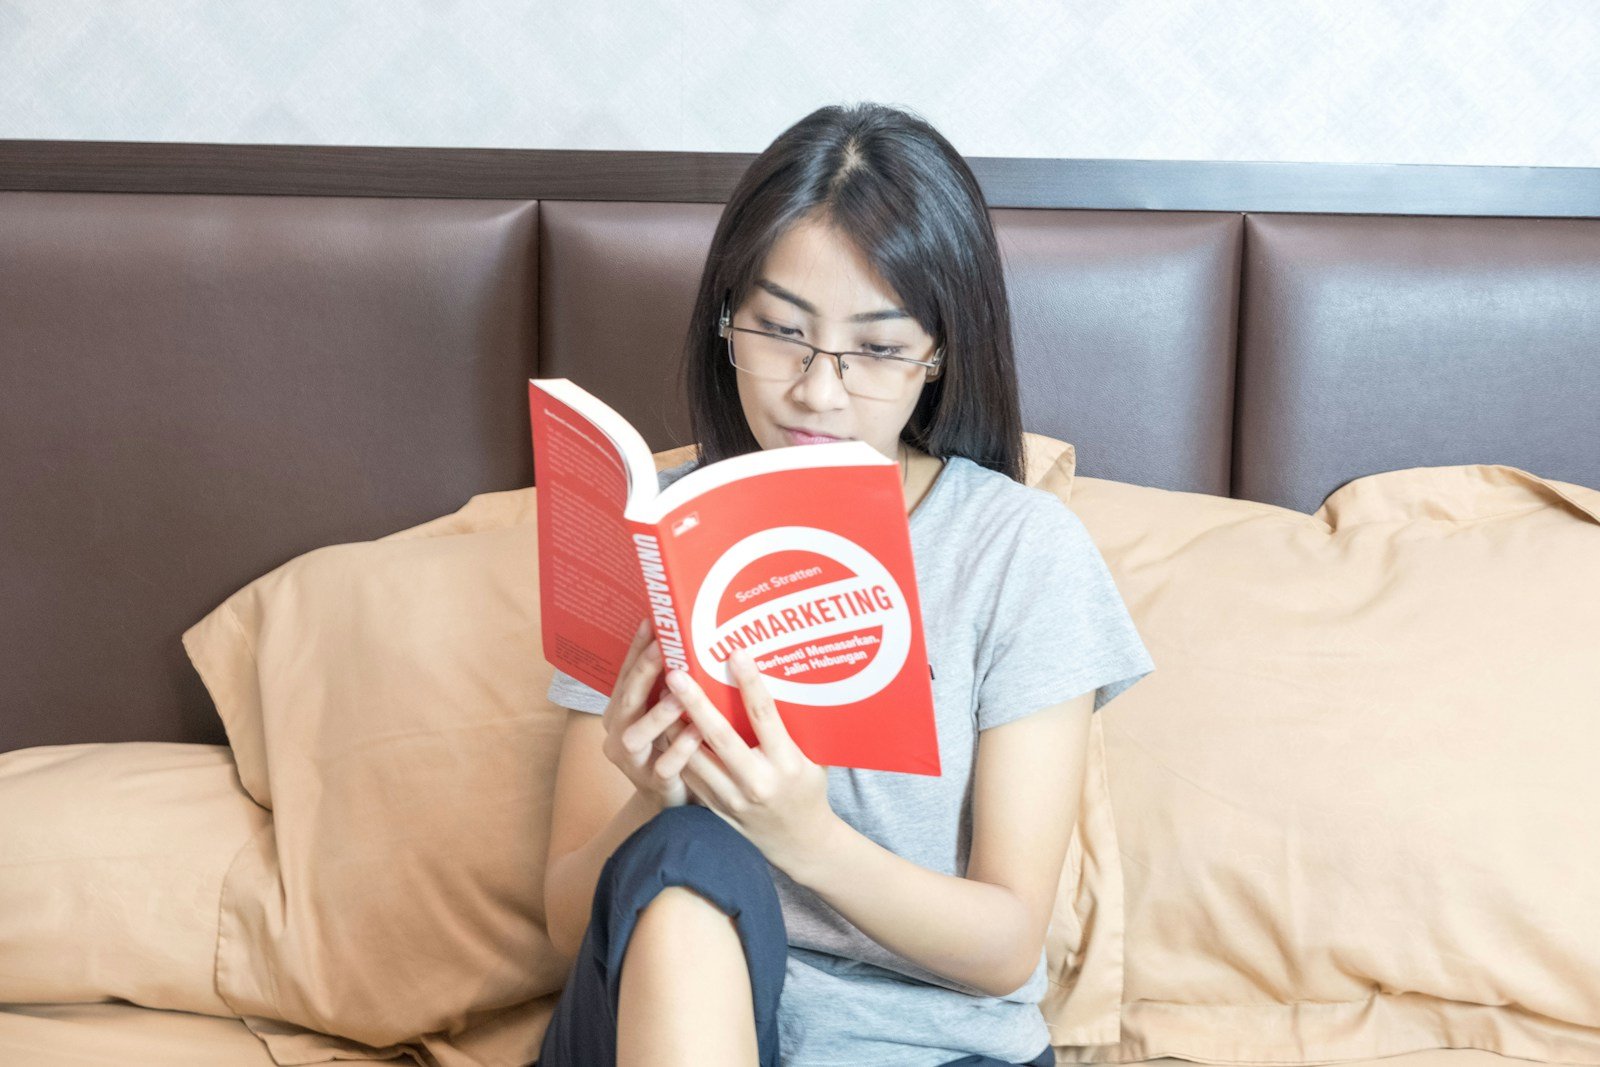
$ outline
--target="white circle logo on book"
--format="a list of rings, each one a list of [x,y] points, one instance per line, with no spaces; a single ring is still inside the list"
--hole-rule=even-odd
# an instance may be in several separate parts
[[[726,660],[742,646],[760,666],[766,688],[777,701],[833,707],[860,702],[882,690],[898,676],[910,649],[912,628],[907,601],[890,571],[861,546],[829,530],[785,525],[753,534],[731,546],[709,570],[692,606],[693,650],[702,668],[714,679],[737,688]]]

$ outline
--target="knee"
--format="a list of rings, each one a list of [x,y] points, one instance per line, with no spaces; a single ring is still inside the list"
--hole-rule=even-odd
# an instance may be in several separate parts
[[[692,887],[683,885],[668,885],[660,889],[640,912],[636,928],[642,930],[654,918],[662,928],[672,933],[699,938],[708,927],[733,929],[732,919],[713,901]]]
[[[679,887],[691,890],[728,916],[738,919],[741,928],[751,922],[782,929],[781,908],[765,856],[746,838],[717,814],[700,806],[686,805],[664,809],[623,842],[607,861],[597,888],[596,907],[614,927],[618,922],[625,926],[666,887]]]
[[[696,967],[716,967],[736,961],[748,970],[739,919],[726,913],[716,903],[691,887],[670,884],[660,889],[638,913],[626,945],[618,946],[621,959],[638,961],[641,971],[682,978],[685,961],[696,960]]]
[[[621,964],[636,926],[647,909],[671,919],[670,913],[684,907],[697,909],[701,917],[720,924],[730,919],[742,945],[761,1019],[772,1019],[784,978],[788,942],[781,907],[768,863],[759,849],[723,818],[704,807],[687,805],[661,811],[620,845],[603,868],[590,921],[611,983],[620,981]],[[687,902],[679,892],[661,896],[669,889],[676,889],[704,899]],[[711,914],[713,907],[727,919]]]
[[[748,881],[770,884],[770,872],[766,861],[759,849],[727,822],[709,809],[696,805],[683,805],[665,809],[654,816],[619,846],[611,860],[619,873],[668,868],[686,880],[664,884],[686,885],[703,892],[702,885],[708,882]]]

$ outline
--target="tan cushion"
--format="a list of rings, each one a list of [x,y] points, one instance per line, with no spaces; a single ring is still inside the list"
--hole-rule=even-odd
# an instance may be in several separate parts
[[[1091,715],[1084,784],[1077,821],[1070,840],[1045,945],[1049,986],[1039,1005],[1054,1044],[1087,1046],[1114,1043],[1120,1035],[1124,975],[1124,882],[1107,773],[1102,712]]]
[[[0,1064],[22,1067],[129,1067],[133,1065],[159,1065],[163,1067],[273,1067],[277,1062],[238,1020],[146,1008],[119,1002],[97,1004],[33,1005],[0,1005]],[[1511,1067],[1506,1059],[1489,1052],[1465,1048],[1427,1051],[1389,1058],[1349,1062],[1343,1067]],[[1168,1058],[1143,1061],[1151,1067],[1193,1067],[1189,1061]],[[440,1067],[471,1067],[456,1060],[443,1062]],[[408,1056],[403,1063],[409,1066],[415,1062]]]
[[[1055,493],[1065,503],[1070,501],[1072,484],[1075,473],[1075,448],[1072,444],[1032,432],[1024,434],[1024,483]]]
[[[1106,770],[1102,715],[1096,714],[1090,720],[1085,777],[1078,815],[1069,844],[1046,942],[1048,988],[1040,1005],[1054,1045],[1094,1045],[1117,1041],[1120,1031],[1123,978],[1124,884]],[[1033,433],[1025,434],[1025,481],[1052,493],[1071,507],[1075,475],[1074,445]],[[1121,585],[1114,563],[1107,563]]]
[[[226,1016],[233,1013],[215,992],[213,975],[218,926],[217,907],[225,872],[237,852],[270,817],[241,790],[228,749],[224,746],[146,742],[123,742],[31,747],[0,754],[0,944],[0,1003],[94,1002],[116,997],[144,1006]]]
[[[262,1044],[239,1020],[170,1010],[158,1010],[114,1001],[90,1004],[0,1005],[0,1063],[17,1067],[131,1067],[137,1065],[168,1067],[275,1067],[276,1062]]]
[[[1218,1062],[1296,1063],[1381,1057],[1426,1047],[1471,1045],[1530,1060],[1600,1063],[1600,861],[1600,775],[1600,493],[1501,465],[1414,468],[1360,478],[1335,492],[1314,516],[1259,503],[1077,477],[1071,503],[1107,559],[1160,671],[1103,717],[1106,761],[1126,888],[1126,976],[1120,1042],[1064,1051],[1063,1059],[1086,1062],[1171,1056]]]
[[[292,560],[237,592],[184,635],[184,644],[223,718],[244,784],[274,815],[229,871],[222,900],[216,984],[223,999],[285,1063],[382,1055],[409,1041],[439,1055],[464,1050],[488,1062],[531,1061],[566,973],[542,925],[542,884],[554,766],[566,712],[542,699],[552,669],[539,654],[535,498],[532,488],[477,495],[458,512],[372,542],[325,547]],[[1062,495],[1069,492],[1076,459],[1070,444],[1028,435],[1028,474]],[[658,470],[679,464],[695,453],[689,446],[656,455]]]
[[[538,654],[536,530],[531,489],[475,496],[457,513],[377,541],[324,547],[290,561],[242,589],[184,634],[185,646],[224,720],[245,783],[272,807],[272,818],[228,871],[221,900],[215,983],[222,1000],[263,1038],[280,1062],[371,1056],[431,1032],[447,1045],[484,1011],[523,1004],[561,988],[566,968],[542,927],[542,883],[553,767],[566,713],[542,700],[551,670]],[[545,1020],[535,1019],[513,1040],[519,1055],[536,1044]]]

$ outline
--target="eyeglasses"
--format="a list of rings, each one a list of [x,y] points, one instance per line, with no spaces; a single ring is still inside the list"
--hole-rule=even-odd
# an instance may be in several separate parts
[[[820,349],[800,339],[766,331],[733,326],[726,298],[721,309],[718,333],[727,343],[730,363],[737,369],[761,380],[792,382],[802,378],[818,354],[833,356],[837,373],[848,393],[866,399],[899,399],[915,379],[919,368],[928,370],[926,381],[936,380],[942,371],[943,353],[942,345],[929,360],[861,351],[832,352]],[[735,347],[734,333],[742,335]]]

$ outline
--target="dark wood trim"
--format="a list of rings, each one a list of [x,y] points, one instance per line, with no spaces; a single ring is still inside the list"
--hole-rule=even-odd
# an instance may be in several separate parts
[[[206,144],[146,142],[0,140],[0,190],[140,193],[723,202],[751,158],[749,153]],[[993,207],[1569,217],[1600,217],[1600,168],[1348,164],[972,157],[970,163]]]
[[[151,142],[84,142],[0,140],[0,189],[46,191],[455,198],[723,202],[753,154],[507,149],[200,144]]]
[[[993,206],[1102,208],[1110,209],[1410,215],[1600,217],[1600,168],[1517,167],[1404,164],[1393,165],[1211,161],[984,159],[970,161]]]

